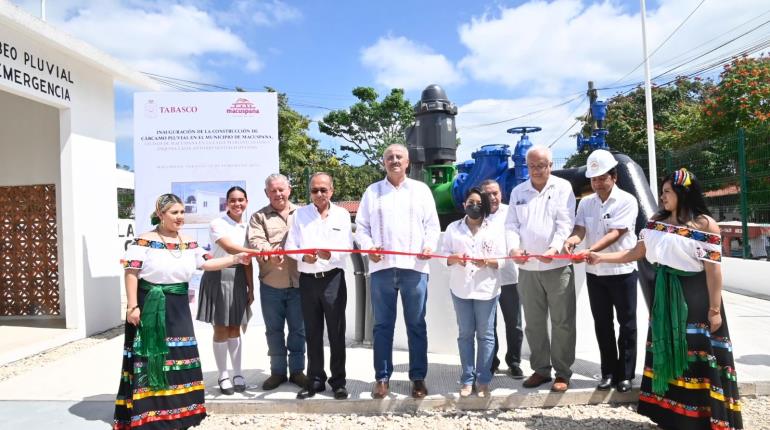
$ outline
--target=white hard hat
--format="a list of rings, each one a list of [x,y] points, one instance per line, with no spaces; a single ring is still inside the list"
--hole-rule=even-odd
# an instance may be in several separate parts
[[[618,164],[618,163],[609,151],[598,149],[592,152],[587,159],[585,177],[590,178],[600,176],[606,173]]]

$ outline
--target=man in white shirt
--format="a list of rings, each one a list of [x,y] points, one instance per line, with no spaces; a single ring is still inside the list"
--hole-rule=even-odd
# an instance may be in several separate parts
[[[389,380],[393,371],[392,347],[397,308],[397,300],[400,292],[409,345],[409,379],[413,381],[412,396],[420,399],[428,394],[424,381],[427,373],[427,331],[425,322],[429,256],[438,245],[440,226],[432,193],[424,183],[407,178],[406,174],[409,161],[407,148],[402,145],[395,144],[387,147],[384,153],[384,165],[387,175],[385,179],[369,186],[363,195],[356,218],[356,240],[362,249],[400,251],[423,254],[419,257],[376,254],[369,254],[369,266],[372,302],[374,316],[373,343],[375,382],[371,396],[376,399],[384,398],[389,392]]]
[[[308,385],[297,394],[297,399],[305,399],[325,390],[327,375],[324,368],[323,336],[325,319],[330,351],[330,366],[331,376],[328,380],[336,400],[346,399],[348,395],[346,388],[345,314],[347,295],[344,268],[348,253],[320,250],[311,253],[290,255],[298,262],[300,292],[308,361]],[[353,249],[353,244],[349,211],[331,203],[334,190],[332,176],[320,171],[310,178],[310,189],[312,204],[296,209],[293,224],[290,229],[285,246],[287,250],[310,249]]]
[[[635,263],[586,265],[587,287],[591,309],[595,325],[595,332],[600,351],[601,371],[601,381],[596,388],[607,391],[614,384],[619,392],[630,391],[635,373],[637,336],[636,318],[637,296],[637,272]],[[617,174],[617,162],[610,152],[603,150],[596,150],[588,156],[585,175],[591,180],[591,186],[595,193],[582,199],[578,207],[574,230],[571,237],[565,242],[565,251],[572,252],[584,239],[587,247],[577,255],[587,255],[591,252],[607,251],[612,252],[633,249],[637,243],[635,228],[638,211],[638,202],[633,196],[616,186]],[[619,338],[615,338],[613,312],[617,314],[619,326]]]
[[[553,392],[565,392],[568,388],[575,356],[576,332],[576,301],[573,268],[569,260],[549,258],[562,249],[573,228],[576,200],[569,181],[551,175],[552,155],[548,147],[534,146],[527,152],[526,159],[530,179],[512,189],[506,223],[506,238],[509,255],[519,263],[519,292],[526,322],[525,333],[531,350],[530,363],[534,373],[522,383],[524,387],[533,388],[551,381],[551,367],[555,370],[556,378],[551,388]],[[550,314],[551,336],[549,340],[547,318]],[[529,259],[530,254],[539,256]]]
[[[505,357],[509,375],[517,380],[523,378],[523,373],[520,367],[521,357],[521,350],[524,334],[522,327],[521,307],[517,285],[518,279],[518,268],[512,260],[506,260],[499,271],[501,286],[501,292],[499,298],[499,306],[504,319],[507,350]],[[503,228],[506,220],[509,207],[502,202],[502,196],[500,186],[494,179],[488,179],[479,184],[483,192],[489,196],[490,202],[490,215],[485,219],[489,222]],[[495,343],[493,356],[492,373],[496,371],[500,362],[497,356],[499,345],[497,334],[497,320],[495,314]],[[500,240],[504,242],[505,238],[501,236]]]

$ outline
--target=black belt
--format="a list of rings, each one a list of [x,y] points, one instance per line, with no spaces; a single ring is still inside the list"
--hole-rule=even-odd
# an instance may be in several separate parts
[[[305,276],[313,277],[317,279],[319,278],[323,278],[328,276],[332,276],[343,269],[337,268],[324,272],[310,273],[301,272],[300,275]]]

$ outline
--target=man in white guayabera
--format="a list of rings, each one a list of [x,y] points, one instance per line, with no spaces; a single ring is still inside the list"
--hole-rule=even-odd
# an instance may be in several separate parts
[[[551,175],[552,155],[548,147],[534,146],[527,152],[526,159],[530,179],[516,186],[510,195],[508,216],[506,220],[506,240],[510,256],[519,263],[519,291],[525,318],[525,334],[531,351],[530,364],[534,372],[522,385],[527,388],[533,388],[551,381],[551,368],[555,368],[556,378],[550,389],[555,392],[565,392],[568,388],[575,356],[576,336],[576,300],[573,268],[570,260],[550,258],[561,250],[573,229],[576,201],[571,185],[567,180]],[[550,314],[551,336],[549,337],[547,319]],[[527,258],[528,254],[537,255],[537,258]]]
[[[406,173],[409,162],[407,147],[395,144],[387,147],[384,153],[384,166],[387,173],[386,178],[370,185],[363,195],[356,218],[356,229],[355,238],[362,249],[403,251],[424,254],[418,257],[395,255],[369,254],[372,304],[374,313],[373,344],[375,381],[371,396],[378,400],[389,394],[389,380],[393,371],[392,347],[397,308],[397,300],[400,292],[407,332],[409,349],[409,378],[413,382],[412,397],[423,398],[428,392],[424,381],[427,373],[427,332],[425,318],[426,311],[429,255],[437,248],[440,231],[440,226],[432,193],[424,183],[407,178]]]

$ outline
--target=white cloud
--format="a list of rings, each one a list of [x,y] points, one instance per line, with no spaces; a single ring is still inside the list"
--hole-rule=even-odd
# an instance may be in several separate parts
[[[630,14],[620,2],[606,1],[590,4],[580,0],[557,0],[552,2],[532,1],[513,8],[501,8],[497,14],[486,14],[460,26],[459,31],[460,40],[470,51],[459,63],[460,67],[476,80],[503,85],[510,88],[524,90],[530,94],[555,94],[579,83],[582,88],[589,79],[601,84],[608,84],[624,75],[642,61],[641,20],[639,13]],[[767,0],[736,0],[729,2],[706,2],[664,47],[652,58],[653,74],[667,70],[666,63],[682,54],[693,54],[692,50],[699,44],[719,35],[767,10]],[[650,51],[664,40],[697,5],[698,0],[661,0],[657,9],[648,9],[647,32]],[[625,80],[642,80],[641,68]],[[733,37],[751,26],[744,26],[731,33]],[[725,51],[713,53],[712,58],[723,55]],[[767,37],[767,31],[756,36]],[[724,35],[720,40],[727,40],[730,35]]]
[[[219,56],[236,61],[249,71],[259,71],[263,66],[256,52],[249,48],[242,38],[217,22],[211,14],[193,5],[182,5],[162,1],[136,0],[77,0],[70,2],[47,2],[47,18],[51,24],[83,40],[112,55],[138,70],[178,78],[193,80],[216,79],[202,69],[202,56]],[[30,12],[37,13],[34,2],[25,1],[20,4]]]
[[[248,2],[245,3],[253,4],[252,21],[258,25],[272,26],[286,22],[298,21],[302,18],[302,14],[300,10],[280,0],[270,0],[272,1]]]
[[[128,140],[132,141],[133,137],[133,112],[130,110],[125,110],[123,111],[116,112],[115,131],[115,137],[116,141],[123,140]]]
[[[422,89],[431,84],[446,86],[460,83],[463,79],[452,63],[443,55],[435,53],[427,46],[421,45],[404,37],[385,36],[381,38],[374,44],[363,49],[361,55],[361,61],[363,65],[374,72],[376,82],[383,86],[391,88],[402,88],[406,90],[413,90]]]
[[[471,154],[481,146],[489,144],[508,144],[512,152],[521,135],[508,134],[506,130],[515,126],[541,126],[543,131],[530,134],[530,140],[535,144],[550,145],[556,141],[552,148],[556,159],[565,158],[575,152],[575,138],[570,136],[578,131],[578,125],[559,139],[559,137],[575,121],[575,117],[583,114],[589,107],[585,99],[578,99],[559,107],[512,121],[508,121],[498,124],[483,126],[482,125],[510,119],[531,112],[554,106],[563,101],[552,97],[524,97],[511,100],[501,99],[480,99],[461,106],[456,117],[458,134],[461,139],[461,144],[457,152],[457,160],[471,160]]]

